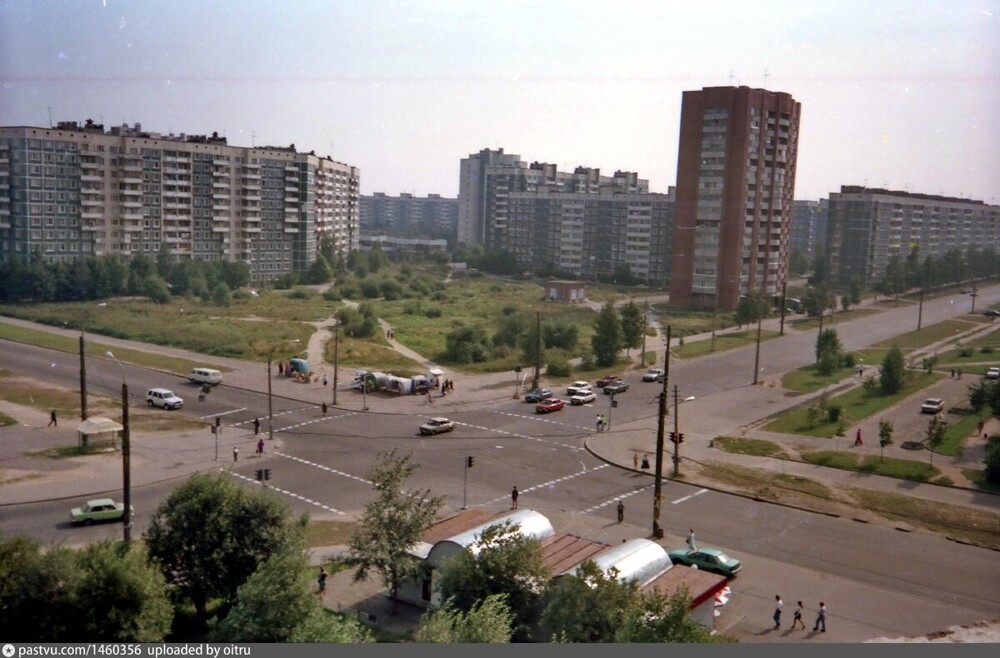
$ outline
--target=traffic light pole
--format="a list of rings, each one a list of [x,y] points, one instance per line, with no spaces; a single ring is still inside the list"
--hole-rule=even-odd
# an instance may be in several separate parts
[[[679,431],[678,400],[678,386],[674,385],[674,431],[673,470],[673,477],[676,478],[679,473],[679,445],[682,440],[682,436]]]
[[[663,538],[664,532],[660,524],[660,520],[662,493],[662,479],[665,419],[667,413],[668,391],[671,333],[671,327],[667,326],[666,350],[664,361],[663,387],[659,396],[658,413],[658,422],[656,442],[653,521],[653,535],[655,539]]]
[[[465,460],[464,476],[463,489],[463,504],[462,509],[464,510],[468,509],[467,502],[467,488],[468,470],[472,467],[473,463],[473,456],[467,456]]]

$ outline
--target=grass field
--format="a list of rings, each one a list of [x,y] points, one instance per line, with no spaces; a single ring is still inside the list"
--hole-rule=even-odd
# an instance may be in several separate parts
[[[951,319],[902,334],[876,344],[876,347],[890,348],[895,344],[902,350],[911,350],[921,348],[931,344],[955,337],[960,334],[974,328],[974,324],[964,320]]]
[[[832,315],[828,314],[824,317],[823,324],[824,329],[833,327],[840,323],[876,314],[881,311],[868,307],[863,308],[853,308],[847,311],[837,311]],[[801,330],[805,330],[819,327],[819,317],[797,317],[790,320],[786,317],[786,323],[789,323],[797,329]]]
[[[800,392],[811,392],[836,383],[852,375],[856,375],[857,366],[847,367],[842,367],[829,375],[821,375],[817,370],[817,366],[813,364],[786,373],[782,378],[782,387],[788,390]],[[888,349],[866,349],[855,353],[859,359],[859,363],[864,365],[871,372],[867,367],[880,365]]]
[[[758,335],[755,329],[716,335],[714,352],[719,352],[755,344]],[[681,358],[693,358],[713,353],[711,338],[703,340],[687,342],[672,349],[671,353]],[[761,343],[780,336],[779,331],[761,330]]]
[[[906,460],[894,458],[887,458],[881,459],[877,456],[868,455],[863,458],[859,455],[847,452],[819,451],[811,451],[802,454],[802,459],[809,463],[822,466],[869,473],[913,481],[928,481],[940,475],[939,469],[929,465],[929,460],[924,461]]]

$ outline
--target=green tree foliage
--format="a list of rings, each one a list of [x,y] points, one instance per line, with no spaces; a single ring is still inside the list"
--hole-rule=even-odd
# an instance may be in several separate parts
[[[317,606],[300,624],[295,627],[288,641],[294,643],[325,643],[348,644],[375,643],[375,640],[370,630],[355,618],[343,613],[336,612]]]
[[[540,541],[523,535],[508,521],[486,527],[477,540],[478,553],[466,550],[451,558],[440,568],[438,583],[440,593],[445,600],[451,600],[455,609],[467,612],[491,595],[498,594],[505,596],[508,605],[514,616],[513,637],[514,641],[525,641],[531,638],[531,628],[535,620],[537,607],[545,596],[551,576],[543,558]]]
[[[233,602],[240,586],[271,556],[303,545],[305,518],[293,519],[286,504],[269,490],[243,487],[226,474],[196,474],[175,490],[157,509],[144,536],[150,557],[163,573],[168,584],[177,595],[191,600],[200,618],[205,619],[208,600],[217,597]]]
[[[157,304],[165,304],[170,301],[171,295],[168,285],[164,279],[155,275],[151,275],[145,279],[143,283],[142,294]]]
[[[544,363],[545,359],[545,350],[544,345],[541,339],[539,324],[537,318],[529,318],[525,324],[525,331],[519,336],[518,345],[521,351],[523,362],[530,364],[540,363]]]
[[[528,329],[528,318],[525,314],[517,313],[505,313],[498,318],[497,322],[498,328],[491,339],[494,345],[503,345],[511,347],[517,347],[520,338]]]
[[[357,308],[343,307],[336,312],[336,318],[341,327],[342,336],[355,338],[367,338],[375,335],[380,329],[373,309],[369,305],[363,304]]]
[[[576,574],[563,576],[541,615],[541,625],[546,635],[566,642],[583,643],[614,642],[628,609],[637,603],[638,587],[634,581],[620,581],[616,570],[605,573],[590,559],[581,564]]]
[[[458,609],[447,603],[435,612],[428,612],[422,617],[420,625],[415,634],[415,641],[422,643],[510,643],[512,632],[511,627],[513,616],[502,594],[494,594],[477,603],[467,612]]]
[[[228,285],[224,282],[220,281],[212,291],[212,300],[215,305],[223,307],[229,307],[232,302],[232,294]]]
[[[632,301],[630,301],[619,309],[619,313],[622,332],[622,336],[623,344],[626,349],[626,356],[628,356],[628,350],[632,348],[638,348],[641,343],[645,328],[645,319],[642,310]]]
[[[819,332],[817,336],[815,351],[817,360],[821,360],[824,354],[831,354],[839,360],[840,355],[842,351],[842,345],[839,339],[838,332],[834,329],[830,328]]]
[[[485,329],[478,325],[471,325],[458,324],[445,336],[446,348],[445,354],[447,359],[454,363],[461,364],[482,362],[487,360],[489,351]]]
[[[14,537],[0,542],[0,627],[0,632],[5,641],[36,641],[40,636],[51,642],[68,642],[80,639],[79,630],[75,623],[78,607],[74,596],[80,576],[73,551],[65,547],[56,547],[43,553],[35,540],[21,537]]]
[[[926,438],[925,442],[930,452],[930,465],[933,466],[933,458],[934,454],[944,441],[947,427],[947,423],[939,419],[936,413],[930,420],[926,432]]]
[[[730,642],[729,638],[712,636],[712,630],[689,617],[691,598],[683,586],[680,591],[668,595],[655,591],[638,596],[636,603],[626,609],[620,628],[616,634],[614,642],[622,643],[699,643]]]
[[[371,250],[367,252],[365,261],[366,261],[368,271],[372,273],[377,273],[388,264],[388,259],[380,246],[376,244]]]
[[[403,287],[401,283],[394,279],[385,279],[381,281],[379,286],[381,294],[384,300],[389,301],[394,301],[400,299],[403,293]]]
[[[893,439],[894,427],[892,423],[884,419],[880,419],[878,426],[879,430],[880,462],[884,457],[884,449],[893,444]]]
[[[384,585],[389,588],[392,601],[396,601],[400,584],[419,575],[423,566],[407,552],[420,541],[424,532],[433,524],[443,503],[443,497],[432,495],[430,490],[405,490],[406,482],[418,467],[408,455],[402,456],[394,449],[389,452],[380,453],[368,476],[378,494],[377,498],[367,504],[349,543],[348,564],[355,569],[354,581],[366,580],[372,572],[380,574]]]
[[[849,288],[847,297],[852,305],[860,305],[863,287],[860,279],[856,276],[852,276],[849,282]]]
[[[766,317],[770,306],[768,300],[759,292],[755,291],[747,295],[741,297],[734,313],[734,320],[738,326],[748,325],[756,323],[760,319]]]
[[[892,395],[898,393],[904,385],[905,371],[904,359],[901,351],[898,346],[894,344],[883,359],[880,375],[880,383],[882,392],[887,395]]]
[[[803,310],[810,316],[817,316],[822,314],[835,303],[835,297],[830,291],[828,287],[824,282],[819,284],[809,287],[802,299]]]
[[[561,349],[571,353],[576,347],[579,340],[580,332],[579,326],[574,322],[567,320],[560,320],[558,319],[545,321],[542,326],[543,342],[544,347]]]
[[[993,482],[1000,482],[1000,442],[994,440],[987,444],[984,457],[985,471],[985,476],[988,481]]]
[[[306,283],[313,284],[321,284],[329,282],[333,277],[333,269],[326,257],[320,252],[308,269],[303,278]]]
[[[594,320],[594,333],[591,339],[591,344],[596,364],[601,367],[608,367],[616,364],[618,352],[623,345],[623,333],[620,320],[612,301],[608,301]]]

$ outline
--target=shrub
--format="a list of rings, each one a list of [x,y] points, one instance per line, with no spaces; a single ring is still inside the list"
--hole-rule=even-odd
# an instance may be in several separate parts
[[[958,355],[961,357],[970,357],[974,354],[972,348],[967,348],[967,347],[959,350]]]
[[[414,302],[407,302],[403,307],[403,313],[407,315],[416,315],[421,313],[421,304],[418,300]]]
[[[343,299],[342,294],[340,290],[334,287],[330,287],[324,292],[322,296],[324,300],[329,301],[340,301]]]
[[[289,299],[306,300],[313,298],[314,294],[312,290],[308,288],[296,287],[288,294]]]
[[[842,363],[843,367],[854,368],[857,364],[857,358],[855,354],[849,352],[842,355]]]
[[[436,290],[433,294],[431,298],[435,301],[447,301],[447,295],[445,291],[441,290]]]
[[[560,350],[551,350],[547,355],[546,374],[555,377],[566,377],[570,375],[572,371],[571,365],[565,353]]]
[[[239,289],[232,293],[232,299],[241,301],[251,299],[253,297],[248,290],[244,289]]]
[[[379,298],[381,295],[380,287],[378,282],[369,278],[366,278],[361,282],[360,287],[361,294],[368,299],[372,299]]]
[[[342,299],[356,299],[361,296],[358,286],[353,283],[346,282],[339,285],[339,289]]]
[[[827,411],[828,420],[831,422],[838,422],[841,416],[842,412],[842,407],[834,405],[828,408]]]
[[[585,353],[581,359],[580,369],[588,371],[594,369],[595,365],[594,357],[592,353],[588,352],[589,353]]]
[[[501,310],[501,314],[507,316],[511,315],[517,312],[517,308],[512,305],[504,305]]]
[[[988,354],[993,353],[994,349],[992,345],[985,345],[980,348],[980,352],[986,354]]]
[[[427,309],[424,313],[426,317],[431,318],[436,318],[441,317],[442,313],[441,308],[431,308]]]

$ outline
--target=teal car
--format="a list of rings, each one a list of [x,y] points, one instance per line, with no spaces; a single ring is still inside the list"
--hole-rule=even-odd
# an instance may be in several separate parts
[[[109,498],[88,500],[82,508],[73,508],[70,513],[71,521],[75,524],[81,524],[89,525],[94,522],[119,520],[123,518],[124,514],[124,504],[116,502]]]
[[[732,578],[742,569],[742,562],[730,557],[719,549],[708,547],[702,547],[695,549],[680,549],[669,552],[669,556],[673,564],[680,564],[688,566],[695,566],[699,569],[716,573]]]

